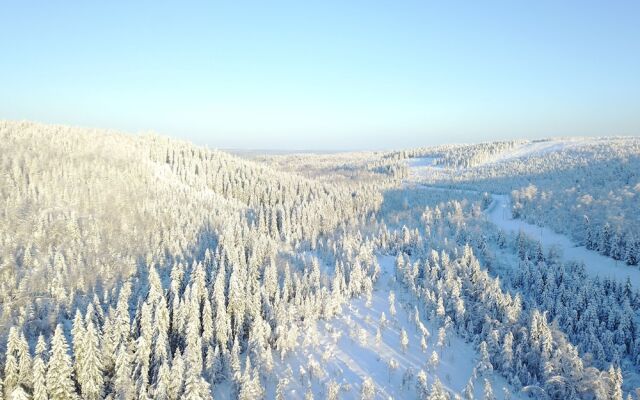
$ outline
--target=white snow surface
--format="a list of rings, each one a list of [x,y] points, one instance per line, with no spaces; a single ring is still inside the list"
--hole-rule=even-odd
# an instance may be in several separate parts
[[[420,157],[418,158],[411,158],[406,161],[407,167],[409,168],[410,174],[411,179],[418,180],[421,176],[425,176],[429,171],[431,169],[438,169],[443,168],[436,165],[436,157]]]
[[[565,139],[553,139],[541,141],[536,141],[522,144],[515,147],[514,148],[496,155],[488,164],[508,161],[519,158],[525,158],[534,156],[538,156],[555,151],[565,150],[572,147],[578,147],[587,143],[588,143],[589,139],[581,138],[569,138]]]
[[[286,388],[285,397],[292,399],[303,399],[310,382],[315,399],[325,398],[327,381],[333,380],[342,385],[340,399],[360,399],[360,387],[365,377],[371,377],[376,387],[376,399],[416,399],[416,389],[417,373],[423,368],[427,374],[429,389],[437,376],[445,389],[453,393],[460,393],[465,387],[478,360],[478,355],[472,344],[466,342],[453,331],[448,332],[449,345],[439,352],[440,364],[435,370],[429,368],[428,361],[432,351],[437,350],[438,325],[421,312],[420,319],[430,332],[427,352],[423,353],[420,345],[421,335],[410,317],[414,309],[414,301],[404,288],[393,280],[394,257],[382,256],[379,260],[381,268],[381,275],[374,288],[371,307],[367,307],[365,298],[354,299],[344,307],[341,315],[329,321],[319,321],[317,325],[317,344],[307,343],[294,353],[286,357],[283,363],[277,358],[276,369],[279,378],[286,377],[289,368],[293,373]],[[485,377],[492,382],[494,393],[498,399],[504,398],[503,388],[507,386],[514,399],[523,398],[499,375],[493,373]],[[301,378],[300,365],[307,369],[309,358],[319,362],[324,371],[323,375],[309,380],[306,376]],[[386,313],[387,325],[383,330],[381,344],[376,344],[375,336],[382,312]],[[475,398],[483,398],[484,377],[478,377],[474,382]],[[388,295],[392,289],[396,295],[396,317],[390,317]],[[400,343],[400,332],[403,327],[407,331],[409,342],[407,351],[403,353]],[[409,367],[413,370],[414,378],[404,388],[402,382],[404,373]],[[400,366],[389,375],[388,361],[394,358]],[[272,399],[275,389],[273,381],[267,388],[267,397]],[[366,331],[366,339],[363,344],[358,337],[360,330]],[[321,355],[326,352],[333,354],[325,362]],[[311,333],[303,331],[301,341]]]

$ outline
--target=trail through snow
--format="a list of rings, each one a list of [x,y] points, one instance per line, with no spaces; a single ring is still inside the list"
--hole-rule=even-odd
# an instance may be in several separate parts
[[[540,227],[512,217],[510,202],[508,195],[498,194],[491,194],[493,202],[485,212],[488,219],[503,230],[516,233],[521,230],[528,235],[540,241],[545,251],[554,246],[561,250],[561,257],[563,261],[575,261],[584,263],[586,272],[594,277],[608,278],[624,284],[628,278],[634,288],[640,289],[640,269],[602,255],[583,246],[578,246],[567,236],[556,232],[546,227]],[[572,146],[581,146],[586,139],[580,138],[572,140],[554,140],[528,143],[504,154],[491,162],[500,162],[509,159],[539,154],[566,148]],[[478,193],[473,190],[440,187],[421,184],[420,180],[428,173],[428,165],[433,162],[417,161],[410,166],[412,182],[420,189],[445,191],[449,190],[470,193]]]
[[[385,256],[379,257],[381,275],[375,285],[370,308],[366,304],[366,298],[354,299],[344,306],[342,314],[329,321],[319,321],[317,325],[317,340],[312,344],[307,343],[282,362],[278,361],[276,369],[282,378],[288,370],[293,373],[286,391],[286,398],[302,398],[310,385],[315,398],[324,398],[326,394],[326,383],[333,379],[342,385],[340,399],[360,399],[360,390],[364,377],[371,377],[376,387],[376,399],[416,399],[416,376],[422,368],[427,372],[429,389],[437,376],[445,389],[459,394],[465,387],[478,360],[478,354],[471,344],[466,342],[452,331],[447,333],[449,343],[440,352],[436,346],[439,326],[421,312],[420,319],[430,332],[427,342],[427,351],[423,352],[420,344],[422,335],[410,317],[413,313],[415,301],[408,292],[393,280],[394,257]],[[486,377],[492,382],[494,393],[498,399],[504,398],[503,387],[508,387],[511,393],[515,392],[502,377],[496,374],[491,374]],[[318,361],[325,373],[309,379],[307,368],[310,359]],[[387,325],[381,331],[381,342],[377,345],[375,337],[382,312],[386,313]],[[483,397],[484,378],[479,376],[474,382],[475,399]],[[395,306],[398,313],[392,318],[389,309],[389,294],[392,289],[396,295]],[[409,337],[408,349],[404,353],[400,344],[400,332],[404,327]],[[434,349],[441,360],[436,368],[430,368],[428,361]],[[403,386],[403,375],[409,367],[415,376]],[[397,360],[398,368],[390,373],[388,365],[391,359]],[[305,369],[307,376],[300,375],[300,365]],[[302,332],[303,337],[315,336],[309,332]],[[325,360],[321,357],[325,352],[332,355]],[[511,398],[525,398],[514,393]]]
[[[635,289],[640,288],[640,269],[627,265],[623,262],[602,255],[583,246],[577,246],[571,239],[548,228],[527,223],[520,219],[512,219],[510,201],[507,195],[492,194],[493,201],[486,212],[488,219],[503,230],[516,233],[521,230],[528,235],[540,241],[545,251],[555,245],[562,250],[562,260],[567,261],[573,260],[584,263],[586,272],[592,276],[599,276],[603,278],[609,278],[624,283],[628,278]]]

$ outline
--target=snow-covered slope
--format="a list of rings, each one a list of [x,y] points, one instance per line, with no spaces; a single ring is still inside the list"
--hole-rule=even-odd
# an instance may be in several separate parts
[[[279,378],[287,378],[286,398],[303,398],[309,387],[317,398],[325,398],[327,383],[333,381],[341,385],[341,399],[359,399],[363,380],[368,377],[373,380],[376,390],[376,399],[417,399],[416,389],[417,375],[422,368],[427,374],[427,382],[430,388],[437,377],[445,390],[452,394],[461,393],[468,383],[478,359],[477,351],[453,332],[448,333],[448,344],[441,350],[437,347],[438,327],[421,312],[420,319],[430,332],[426,352],[421,349],[422,334],[415,325],[413,318],[415,303],[405,289],[393,280],[393,257],[383,256],[378,258],[381,268],[381,275],[376,284],[368,306],[366,299],[353,299],[343,310],[342,315],[328,322],[320,321],[316,332],[306,332],[304,336],[314,343],[308,343],[278,365]],[[503,399],[506,387],[513,399],[522,397],[502,378],[494,373],[486,377],[491,382],[496,399]],[[484,376],[473,379],[475,398],[483,398],[484,388]],[[390,315],[389,293],[393,291],[396,297],[395,305],[397,312],[395,318]],[[381,340],[377,344],[376,333],[383,312],[387,319],[386,327],[381,328]],[[406,331],[409,339],[406,351],[401,350],[400,337],[402,328]],[[323,373],[310,373],[309,365],[315,362],[319,363]],[[430,358],[434,350],[440,359],[437,366],[430,365]],[[393,359],[399,366],[390,372],[389,363]],[[333,355],[323,360],[323,355]],[[268,389],[275,391],[275,386]]]
[[[520,219],[513,219],[511,213],[511,208],[508,196],[493,194],[493,202],[487,211],[487,218],[501,228],[507,231],[516,233],[520,230],[535,239],[540,241],[546,251],[553,246],[560,248],[564,261],[576,261],[584,263],[586,271],[591,275],[615,280],[623,284],[629,278],[634,288],[640,288],[640,270],[624,264],[624,263],[602,255],[595,251],[589,250],[585,247],[576,245],[571,239],[548,228],[529,224]]]
[[[517,145],[512,149],[508,150],[497,155],[486,164],[508,161],[519,158],[524,158],[534,156],[539,156],[547,153],[574,148],[587,144],[593,141],[593,139],[581,138],[569,138],[565,139],[552,139],[540,141],[533,141]]]

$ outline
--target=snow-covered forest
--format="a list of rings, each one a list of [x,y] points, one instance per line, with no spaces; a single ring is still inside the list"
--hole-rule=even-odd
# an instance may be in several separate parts
[[[23,122],[0,122],[0,399],[434,399],[640,399],[640,139],[624,137],[504,141],[469,145],[451,145],[395,151],[324,154],[233,154],[155,135],[142,135]]]

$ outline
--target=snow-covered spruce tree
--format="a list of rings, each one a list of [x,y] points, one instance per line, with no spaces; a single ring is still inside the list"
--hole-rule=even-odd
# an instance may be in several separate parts
[[[132,378],[132,356],[127,344],[123,342],[118,347],[116,351],[115,362],[115,369],[112,381],[112,390],[115,395],[121,398],[129,399],[136,395],[136,388],[134,380]]]
[[[51,347],[49,361],[47,366],[46,381],[47,392],[51,400],[67,400],[76,398],[75,385],[73,381],[73,368],[68,346],[63,329],[62,325],[58,324],[51,340]]]
[[[370,377],[367,377],[363,380],[360,393],[360,399],[363,400],[370,400],[374,398],[375,396],[376,391],[375,389],[375,385],[373,381]]]
[[[87,326],[82,343],[84,356],[81,361],[82,377],[78,379],[81,388],[82,398],[89,400],[96,400],[103,397],[104,376],[103,375],[102,355],[100,347],[100,340],[99,333],[96,329],[92,320],[89,320]]]
[[[180,399],[183,393],[183,390],[185,378],[185,374],[184,363],[182,355],[179,349],[175,354],[172,363],[170,375],[170,381],[168,391],[168,395],[169,399],[174,400]]]
[[[46,379],[46,362],[45,360],[47,348],[44,338],[41,334],[37,339],[35,358],[34,356],[32,377],[33,383],[33,400],[44,400],[48,399]]]
[[[405,354],[409,344],[409,339],[406,330],[403,328],[402,327],[400,334],[400,345],[404,354]]]
[[[18,332],[15,327],[11,327],[7,344],[4,366],[4,390],[6,397],[9,397],[13,390],[19,383],[19,378],[20,374],[19,365],[17,358],[17,349],[19,346],[18,340],[19,342]]]

